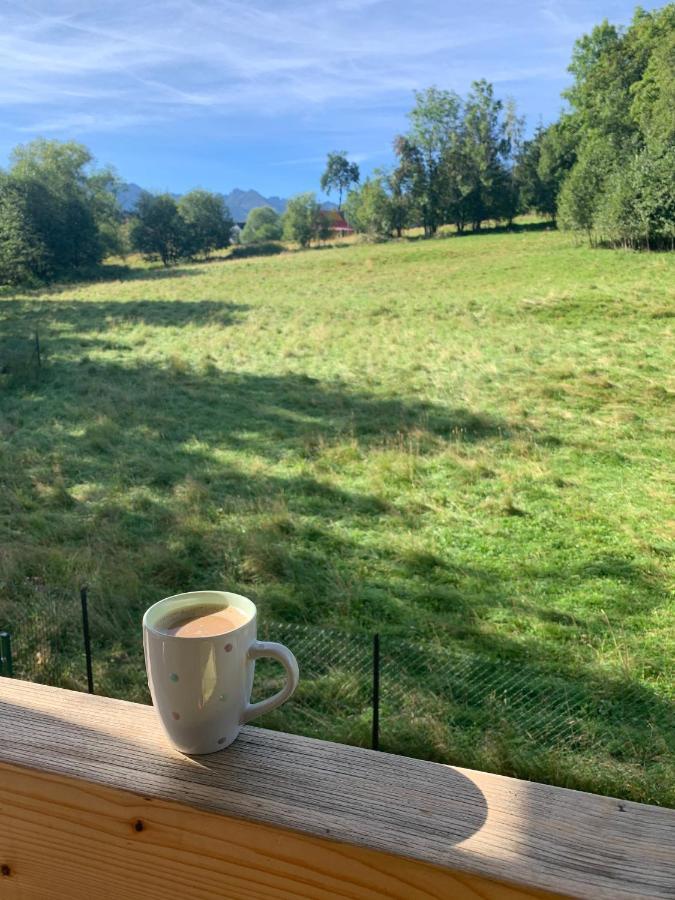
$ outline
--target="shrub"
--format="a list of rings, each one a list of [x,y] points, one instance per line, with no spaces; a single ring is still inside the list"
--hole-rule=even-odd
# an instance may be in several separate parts
[[[290,199],[283,217],[283,235],[287,240],[297,242],[303,247],[307,247],[312,239],[316,237],[320,227],[320,205],[316,202],[315,193],[307,192],[298,195]]]
[[[241,234],[241,240],[242,244],[248,244],[281,240],[283,229],[281,217],[271,206],[256,207],[249,212],[245,226]]]

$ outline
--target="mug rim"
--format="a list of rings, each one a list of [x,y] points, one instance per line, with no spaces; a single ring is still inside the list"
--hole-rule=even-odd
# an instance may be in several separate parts
[[[172,640],[182,640],[205,641],[223,638],[228,635],[236,635],[257,619],[257,608],[250,598],[231,592],[215,590],[200,590],[196,591],[183,592],[160,599],[147,608],[143,616],[142,623],[143,629],[163,639]],[[149,623],[149,617],[160,606],[168,601],[186,598],[195,598],[199,596],[218,598],[234,598],[245,601],[245,605],[250,606],[251,614],[247,621],[233,629],[213,635],[171,635]]]

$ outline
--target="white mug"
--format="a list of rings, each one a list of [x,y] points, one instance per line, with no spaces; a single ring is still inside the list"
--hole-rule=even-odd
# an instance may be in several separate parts
[[[153,702],[167,736],[177,749],[187,754],[206,754],[225,748],[235,740],[243,724],[283,703],[292,695],[298,683],[299,674],[297,662],[290,650],[278,643],[256,641],[256,607],[248,598],[236,594],[217,591],[198,591],[171,596],[152,605],[143,616],[143,638],[148,681]],[[246,621],[235,629],[217,636],[180,636],[163,631],[161,625],[193,611],[215,612],[229,606],[235,607],[245,615]],[[280,662],[286,670],[287,679],[283,688],[270,698],[251,705],[250,698],[254,676],[255,658],[270,657]]]

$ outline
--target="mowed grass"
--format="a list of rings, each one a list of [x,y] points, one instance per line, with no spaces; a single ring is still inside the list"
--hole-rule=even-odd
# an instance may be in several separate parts
[[[99,282],[0,298],[0,324],[5,360],[0,390],[2,543],[0,569],[5,621],[28,582],[71,591],[87,580],[93,596],[97,641],[115,650],[95,672],[100,689],[139,698],[146,692],[136,653],[140,615],[149,603],[172,592],[209,587],[235,590],[254,597],[266,619],[429,636],[484,656],[567,677],[588,687],[637,688],[667,716],[672,699],[675,646],[672,568],[675,531],[673,448],[675,256],[591,250],[552,230],[535,230],[350,246],[160,269],[113,269]],[[671,745],[645,718],[605,756],[563,754],[492,741],[460,750],[440,711],[402,727],[385,748],[656,802],[675,803]],[[314,733],[340,738],[339,717],[325,710]],[[38,372],[31,357],[34,330],[38,328],[44,364]]]

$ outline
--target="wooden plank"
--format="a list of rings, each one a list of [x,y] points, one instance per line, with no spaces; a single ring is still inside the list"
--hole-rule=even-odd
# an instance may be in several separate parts
[[[0,765],[0,788],[2,792],[0,832],[10,871],[0,882],[0,896],[5,900],[71,900],[97,898],[136,900],[213,900],[224,897],[240,900],[268,900],[272,898],[334,898],[416,900],[451,898],[458,900],[542,900],[555,895],[504,885],[472,875],[452,872],[404,858],[208,812],[105,787],[79,779]]]
[[[157,898],[143,873],[147,869],[164,889],[163,897],[418,897],[496,898],[541,897],[547,893],[596,899],[675,898],[675,815],[673,811],[247,727],[233,746],[215,756],[187,758],[167,746],[152,708],[0,678],[0,805],[0,862],[13,871],[0,886],[12,885],[13,896],[24,898],[80,896],[72,890],[87,883],[87,896],[109,896],[86,877],[94,862],[117,889],[110,896]],[[140,833],[132,830],[136,819],[150,823]],[[64,893],[57,893],[53,873],[58,872]],[[135,878],[141,893],[130,893]],[[227,875],[228,889],[217,887]]]

